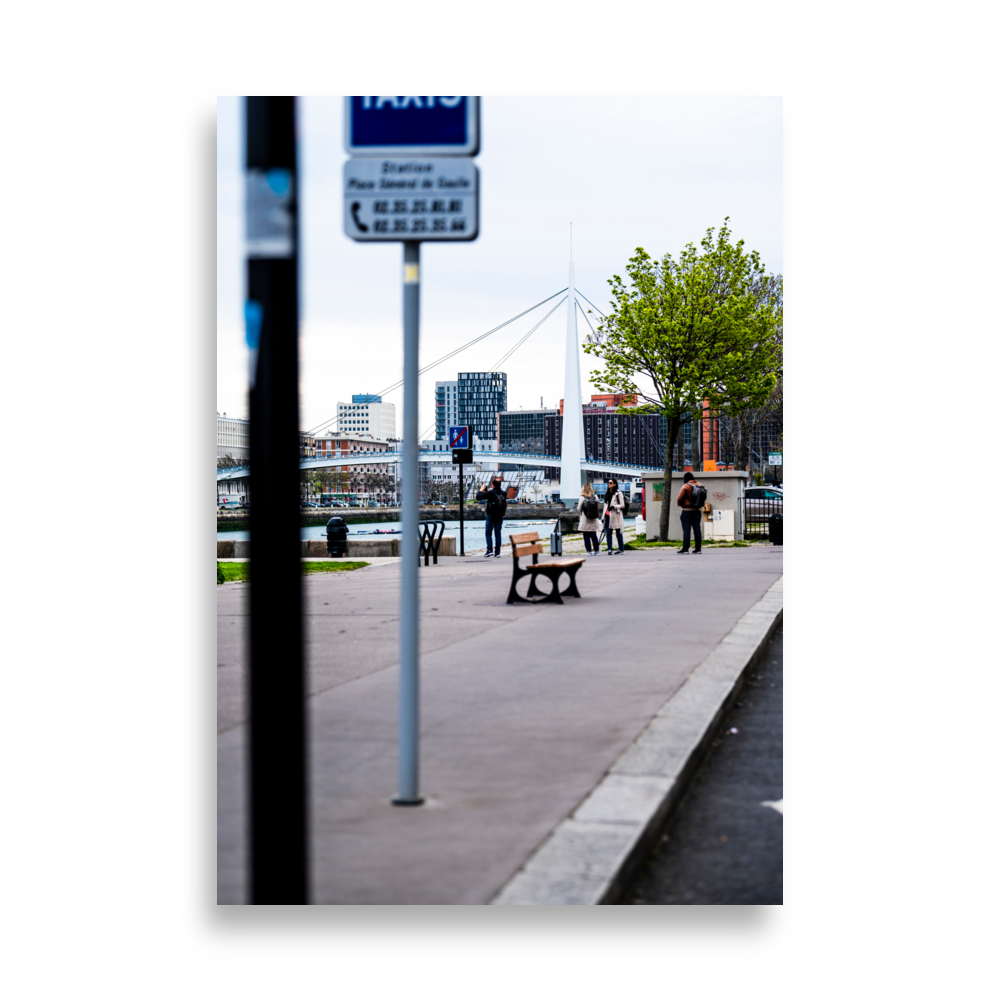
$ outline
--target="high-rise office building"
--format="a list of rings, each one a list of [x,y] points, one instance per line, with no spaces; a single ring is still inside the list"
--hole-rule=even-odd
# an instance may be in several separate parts
[[[496,448],[499,435],[499,414],[506,409],[507,395],[507,377],[505,373],[491,372],[459,373],[457,381],[440,381],[435,383],[435,439],[445,440],[448,426],[470,425],[473,436],[492,443],[489,447]]]
[[[439,381],[435,383],[435,439],[442,440],[446,439],[448,426],[459,426],[458,413],[458,385],[457,381]]]
[[[499,413],[507,409],[507,374],[499,372],[468,372],[458,374],[458,425],[468,424],[475,435],[482,439],[499,443]]]

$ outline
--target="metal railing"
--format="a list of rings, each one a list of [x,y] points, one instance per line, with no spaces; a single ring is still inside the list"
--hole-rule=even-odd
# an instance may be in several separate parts
[[[437,566],[439,549],[446,523],[442,520],[428,519],[419,521],[419,545],[418,562],[422,557],[424,566],[429,565],[432,556],[433,562]]]
[[[402,452],[357,452],[325,458],[307,458],[299,460],[302,471],[329,466],[370,464],[374,466],[397,464],[402,461]],[[562,459],[558,456],[476,450],[474,454],[474,461],[501,461],[507,464],[529,463],[544,466],[559,466]],[[645,471],[662,472],[662,467],[628,463],[620,463],[601,460],[581,460],[581,468],[607,469],[627,475],[635,471]],[[249,465],[216,470],[219,481],[249,477]],[[422,463],[440,463],[451,455],[447,452],[432,452],[421,449],[418,460]]]
[[[744,497],[739,498],[739,509],[744,541],[771,541],[770,518],[774,515],[783,515],[783,499]]]

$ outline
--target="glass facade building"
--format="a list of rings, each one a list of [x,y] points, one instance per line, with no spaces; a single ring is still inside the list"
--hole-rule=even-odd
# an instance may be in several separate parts
[[[499,414],[507,409],[507,374],[500,372],[459,372],[457,384],[458,396],[457,425],[470,425],[472,434],[486,441],[499,441]]]
[[[545,450],[545,417],[557,413],[556,409],[538,409],[534,410],[503,411],[499,415],[499,447],[501,451],[517,452],[531,454],[548,454]]]
[[[583,413],[585,454],[590,460],[647,466],[663,466],[663,451],[661,424],[665,424],[658,414],[628,415],[618,414],[612,409],[585,404]],[[545,418],[543,454],[558,455],[560,451],[562,427],[562,415],[554,414]],[[588,478],[604,479],[604,473],[588,473]]]
[[[499,414],[507,408],[507,377],[505,373],[489,372],[460,373],[456,381],[440,381],[435,383],[435,440],[445,440],[448,426],[470,425],[472,436],[497,444],[499,431]]]
[[[499,450],[503,452],[539,455],[550,454],[545,449],[545,418],[559,413],[554,409],[536,409],[532,410],[507,411],[499,413]],[[512,471],[519,468],[515,465],[501,463],[498,467],[500,471]],[[554,478],[546,473],[546,478]]]

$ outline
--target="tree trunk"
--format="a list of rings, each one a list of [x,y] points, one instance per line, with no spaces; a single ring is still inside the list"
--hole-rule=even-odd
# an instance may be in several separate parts
[[[747,416],[745,412],[738,414],[739,432],[738,447],[736,455],[736,468],[742,470],[749,470],[749,446],[750,436]]]
[[[672,472],[674,450],[679,434],[681,420],[677,417],[670,417],[667,421],[667,431],[664,454],[664,484],[658,530],[658,539],[662,541],[669,541],[669,522],[671,495]]]

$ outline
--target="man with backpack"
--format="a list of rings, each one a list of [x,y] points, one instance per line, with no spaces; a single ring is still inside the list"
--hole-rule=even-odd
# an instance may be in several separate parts
[[[707,488],[696,479],[692,472],[684,472],[684,484],[678,494],[676,502],[677,506],[682,508],[680,516],[683,535],[682,547],[678,550],[679,554],[689,553],[690,537],[693,529],[695,541],[694,554],[700,554],[702,538],[701,525],[702,509],[707,499]]]
[[[486,556],[500,557],[501,551],[501,529],[506,510],[507,502],[506,494],[502,488],[502,477],[498,476],[493,478],[490,489],[479,491],[476,496],[477,501],[486,501],[486,541],[487,549]],[[493,551],[495,534],[495,552]]]

